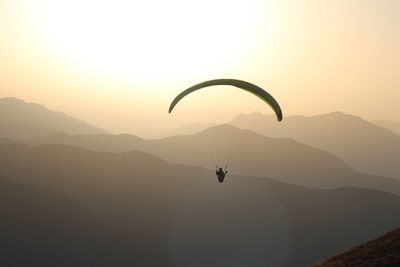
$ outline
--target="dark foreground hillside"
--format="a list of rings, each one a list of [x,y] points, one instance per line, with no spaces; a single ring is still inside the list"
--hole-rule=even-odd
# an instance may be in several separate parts
[[[148,246],[144,246],[142,240],[128,231],[75,200],[43,189],[23,185],[12,180],[0,177],[0,266],[24,267],[37,266],[45,267],[56,266],[60,267],[81,266],[145,266],[145,264],[156,266],[171,266],[168,259],[158,252],[151,251]],[[157,252],[158,258],[151,257]]]
[[[386,234],[381,237],[362,244],[354,247],[344,252],[334,256],[321,263],[315,265],[315,267],[325,267],[348,266],[361,266],[370,267],[374,266],[387,267],[400,266],[400,228],[399,228]]]

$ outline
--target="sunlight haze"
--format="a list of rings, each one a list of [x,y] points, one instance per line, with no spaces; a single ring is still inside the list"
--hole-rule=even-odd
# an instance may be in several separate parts
[[[180,103],[171,115],[167,111],[171,100],[182,90],[204,80],[220,78],[233,78],[246,80],[263,87],[279,101],[285,115],[311,115],[339,111],[364,117],[371,120],[380,119],[400,121],[398,101],[400,97],[400,1],[392,0],[286,1],[251,0],[154,1],[34,0],[2,0],[0,4],[0,97],[12,96],[72,115],[115,133],[127,132],[144,136],[155,136],[175,127],[194,122],[219,123],[227,121],[239,114],[252,112],[273,113],[264,103],[248,93],[228,87],[210,88],[195,93]]]

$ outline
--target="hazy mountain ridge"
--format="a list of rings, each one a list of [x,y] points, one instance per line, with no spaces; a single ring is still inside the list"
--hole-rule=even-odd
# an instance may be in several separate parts
[[[164,133],[156,137],[159,139],[173,136],[178,135],[189,135],[194,134],[203,130],[207,129],[207,128],[215,126],[217,124],[207,123],[192,123],[194,124],[190,124],[179,127],[170,131]]]
[[[376,266],[385,267],[400,266],[400,227],[380,237],[354,247],[330,258],[321,263],[315,265],[315,267],[323,267],[346,266]]]
[[[17,144],[0,145],[0,173],[24,183],[42,187],[74,198],[133,233],[135,240],[140,240],[141,248],[150,250],[154,259],[166,260],[171,256],[175,266],[217,266],[232,266],[232,262],[242,265],[251,261],[256,266],[306,266],[357,243],[363,242],[395,227],[400,223],[400,197],[378,191],[352,188],[329,190],[309,189],[276,181],[269,178],[245,177],[229,175],[224,185],[217,183],[214,172],[198,167],[172,164],[143,152],[135,151],[126,153],[94,152],[76,147],[61,145],[48,145],[37,147]]]
[[[1,121],[0,122],[0,136],[3,137],[18,139],[20,140],[23,139],[33,138],[57,132],[57,130],[52,129],[44,127],[34,126],[22,123],[15,122]]]
[[[55,133],[23,140],[36,147],[19,144],[8,138],[0,138],[0,175],[11,177],[23,183],[42,187],[78,200],[112,222],[111,230],[133,238],[121,240],[122,258],[126,257],[125,251],[139,245],[146,253],[128,261],[143,264],[156,263],[163,266],[205,266],[216,265],[220,266],[245,265],[251,260],[255,266],[304,266],[314,263],[357,243],[362,242],[400,225],[400,216],[397,211],[400,206],[400,198],[382,191],[400,195],[400,181],[393,179],[356,172],[341,160],[325,151],[300,143],[293,138],[272,138],[228,125],[220,125],[211,127],[196,133],[153,140],[148,140],[132,135],[106,135],[102,134],[72,135],[65,133]],[[229,174],[225,184],[216,183],[215,172],[181,163],[212,168],[227,161]],[[310,189],[276,181],[264,176],[269,176],[290,183],[315,188],[338,188],[333,190],[322,190]],[[105,254],[105,260],[115,264],[114,254]],[[375,188],[383,191],[359,189],[353,187]],[[265,115],[252,114],[262,119]],[[344,114],[333,114],[340,117]]]
[[[38,136],[55,132],[63,132],[71,134],[109,134],[109,132],[72,117],[60,112],[50,110],[41,105],[33,103],[27,103],[16,98],[9,97],[0,99],[0,133],[1,137],[5,137],[21,139],[37,137]]]
[[[242,129],[249,129],[267,136],[277,138],[293,138],[300,142],[329,152],[343,160],[359,171],[397,178],[400,178],[400,166],[397,159],[400,158],[400,136],[385,128],[381,127],[362,119],[361,117],[350,115],[339,112],[331,112],[333,113],[313,116],[291,116],[285,117],[281,123],[277,123],[273,116],[258,113],[242,114],[231,121],[230,123]]]
[[[399,122],[383,120],[377,120],[373,122],[380,127],[386,128],[392,131],[398,135],[400,135],[400,124]]]
[[[76,146],[84,148],[95,151],[123,152],[127,152],[133,150],[140,150],[136,148],[143,146],[142,145],[147,141],[140,137],[133,135],[126,134],[114,135],[71,135],[64,133],[55,133],[53,134],[47,135],[36,138],[23,140],[22,142],[33,145],[56,144],[62,144]]]
[[[332,188],[346,186],[353,186],[367,188],[375,188],[400,195],[400,181],[390,178],[359,173],[355,171],[339,159],[322,150],[316,149],[298,142],[293,139],[283,138],[271,138],[246,130],[240,130],[230,125],[219,125],[207,129],[196,134],[177,136],[154,140],[147,140],[131,135],[97,135],[75,136],[59,134],[28,140],[29,144],[37,145],[48,144],[66,144],[85,148],[96,151],[124,152],[132,150],[138,150],[147,152],[173,163],[180,163],[201,166],[212,169],[216,164],[223,165],[228,163],[230,173],[257,176],[267,176],[290,183],[315,188]]]

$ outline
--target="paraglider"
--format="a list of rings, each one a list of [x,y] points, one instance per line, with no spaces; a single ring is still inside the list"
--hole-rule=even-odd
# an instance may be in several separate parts
[[[193,86],[185,90],[175,97],[175,98],[171,103],[169,109],[170,114],[178,102],[186,96],[193,92],[203,88],[212,86],[221,85],[228,85],[237,87],[253,94],[262,100],[272,108],[276,115],[278,121],[281,121],[283,117],[281,108],[276,100],[267,92],[263,89],[251,83],[242,80],[232,79],[214,79],[216,80],[211,80],[200,83]]]
[[[221,85],[228,85],[236,87],[244,90],[256,96],[262,100],[271,107],[275,114],[278,121],[281,121],[283,117],[281,108],[277,101],[266,91],[260,87],[248,82],[242,80],[232,79],[215,79],[200,83],[188,88],[177,95],[171,103],[169,109],[169,113],[171,113],[175,106],[185,97],[191,93],[206,87]],[[216,174],[220,183],[223,182],[227,173],[227,167],[225,167],[225,171],[217,166]]]
[[[219,182],[219,183],[223,183],[225,177],[227,173],[227,166],[225,166],[225,170],[222,169],[222,167],[218,167],[218,165],[216,166],[217,170],[216,168],[216,174],[218,178]]]

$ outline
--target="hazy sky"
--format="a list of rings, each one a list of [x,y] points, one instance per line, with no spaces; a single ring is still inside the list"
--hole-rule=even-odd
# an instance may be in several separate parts
[[[0,97],[11,96],[42,104],[51,109],[62,111],[117,133],[126,132],[149,135],[190,122],[221,122],[241,113],[256,111],[270,113],[268,107],[255,97],[240,90],[227,87],[210,88],[192,95],[177,106],[172,116],[167,113],[170,101],[183,89],[204,80],[218,78],[235,78],[247,80],[268,90],[280,103],[285,114],[319,114],[338,110],[371,119],[381,118],[400,121],[400,1],[396,0],[293,0],[289,1],[247,0],[145,0],[141,1],[129,0],[0,0]]]

